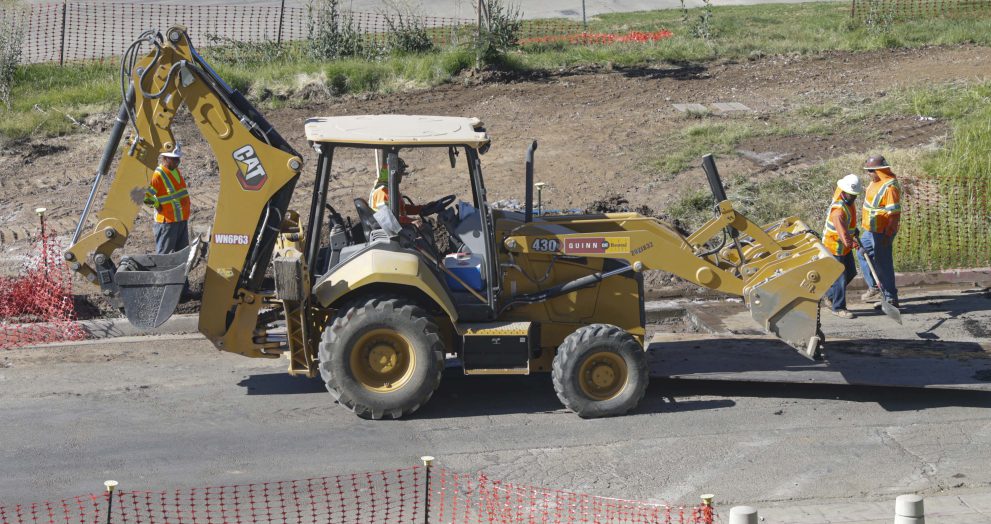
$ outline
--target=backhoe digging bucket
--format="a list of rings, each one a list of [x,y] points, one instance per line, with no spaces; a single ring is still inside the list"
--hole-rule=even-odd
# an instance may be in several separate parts
[[[776,336],[810,359],[818,357],[823,342],[820,327],[819,308],[821,298],[842,273],[844,267],[834,259],[808,227],[799,220],[787,220],[764,230],[782,247],[781,251],[769,252],[752,245],[743,251],[747,261],[745,268],[744,298],[754,320],[769,333]]]
[[[144,329],[156,328],[165,322],[175,311],[185,286],[190,264],[197,252],[198,242],[173,254],[159,255],[134,255],[123,258],[115,275],[115,279],[127,318],[134,326]]]

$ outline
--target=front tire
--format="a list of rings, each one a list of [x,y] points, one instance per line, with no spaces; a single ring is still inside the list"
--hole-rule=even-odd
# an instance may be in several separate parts
[[[439,385],[443,369],[444,349],[437,327],[425,310],[410,301],[400,298],[367,298],[352,303],[339,310],[323,333],[319,348],[320,372],[328,390],[342,406],[349,408],[360,417],[370,419],[392,418],[396,419],[414,412],[428,400]]]
[[[622,415],[634,408],[645,394],[649,379],[646,353],[634,337],[618,327],[604,324],[594,324],[578,329],[563,341],[554,357],[552,374],[555,391],[563,404],[583,418],[593,418]]]

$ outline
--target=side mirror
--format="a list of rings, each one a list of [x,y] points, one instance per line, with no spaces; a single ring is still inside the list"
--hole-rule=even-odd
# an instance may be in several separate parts
[[[456,167],[456,161],[458,154],[457,148],[453,147],[449,147],[449,157],[450,165],[452,169]]]

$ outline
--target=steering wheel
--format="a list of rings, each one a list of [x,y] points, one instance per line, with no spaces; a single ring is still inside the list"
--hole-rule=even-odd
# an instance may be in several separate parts
[[[452,194],[426,204],[421,209],[420,216],[425,217],[439,212],[446,208],[456,200],[456,195]]]
[[[374,212],[370,207],[366,200],[362,198],[356,198],[354,202],[357,214],[362,226],[366,239],[369,239],[371,231],[377,229],[382,228],[374,217]]]

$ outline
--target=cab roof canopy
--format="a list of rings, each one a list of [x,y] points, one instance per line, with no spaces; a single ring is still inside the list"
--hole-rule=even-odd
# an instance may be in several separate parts
[[[490,142],[490,138],[481,127],[481,121],[476,118],[412,115],[358,115],[354,116],[318,117],[308,119],[305,124],[306,139],[312,142],[346,145],[362,147],[390,147],[466,146],[478,149]]]

